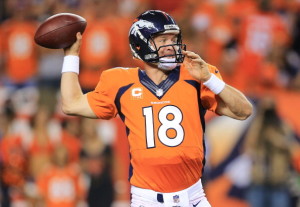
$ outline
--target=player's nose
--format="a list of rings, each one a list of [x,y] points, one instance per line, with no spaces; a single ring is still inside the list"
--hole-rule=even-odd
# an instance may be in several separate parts
[[[164,50],[165,55],[171,55],[176,54],[177,48],[176,46],[172,44],[167,44],[169,45],[165,45]]]

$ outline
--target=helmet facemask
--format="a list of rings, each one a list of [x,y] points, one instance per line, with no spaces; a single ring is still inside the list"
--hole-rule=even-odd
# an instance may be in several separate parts
[[[177,43],[173,44],[163,45],[159,47],[157,47],[154,41],[154,39],[158,34],[154,34],[153,36],[152,34],[148,40],[148,44],[150,48],[153,52],[155,54],[155,58],[149,59],[150,62],[160,62],[160,59],[163,58],[173,57],[175,59],[176,63],[182,63],[184,58],[184,56],[181,51],[186,49],[186,45],[184,44],[182,44],[181,34],[178,34],[177,39],[178,37]],[[174,54],[159,56],[159,50],[160,50],[166,47],[172,47],[174,51]],[[171,33],[170,31],[169,33]]]
[[[155,57],[148,60],[148,61],[152,63],[157,64],[158,68],[165,70],[171,70],[175,68],[178,64],[183,62],[184,58],[184,56],[181,51],[186,49],[186,45],[182,44],[181,35],[179,32],[177,35],[177,42],[173,44],[163,45],[159,47],[155,44],[154,38],[160,34],[162,33],[158,34],[150,35],[150,37],[148,40],[148,44],[151,50],[153,51],[149,57]],[[159,56],[159,51],[167,47],[173,49],[173,54],[163,55],[164,56]],[[152,55],[153,52],[156,55]]]

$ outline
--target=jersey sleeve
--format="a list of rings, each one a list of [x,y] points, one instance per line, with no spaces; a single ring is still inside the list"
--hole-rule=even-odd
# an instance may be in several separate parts
[[[108,75],[110,74],[109,70],[102,72],[100,79],[94,91],[89,92],[87,95],[88,101],[90,106],[98,118],[103,119],[110,119],[116,116],[117,112],[117,110],[114,101],[116,93],[114,86],[113,76]]]
[[[212,91],[202,84],[201,85],[201,102],[204,108],[209,110],[215,112],[217,107],[217,103],[216,96]],[[218,69],[215,67],[211,65],[208,65],[209,67],[210,72],[214,74],[220,79],[222,80],[222,77]]]

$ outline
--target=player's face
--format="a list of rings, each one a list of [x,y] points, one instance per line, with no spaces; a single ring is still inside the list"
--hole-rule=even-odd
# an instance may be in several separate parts
[[[160,57],[164,56],[168,56],[168,58],[173,58],[176,57],[171,55],[175,55],[175,52],[179,50],[178,46],[173,45],[173,44],[177,44],[177,40],[178,40],[177,34],[161,34],[155,37],[154,38],[154,42],[156,46],[158,49],[158,53]]]

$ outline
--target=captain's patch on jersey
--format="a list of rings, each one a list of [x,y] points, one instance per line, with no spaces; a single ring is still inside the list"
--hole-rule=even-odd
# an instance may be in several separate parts
[[[131,93],[132,100],[136,100],[144,98],[143,97],[143,88],[139,87],[134,87],[136,88],[132,88]]]

